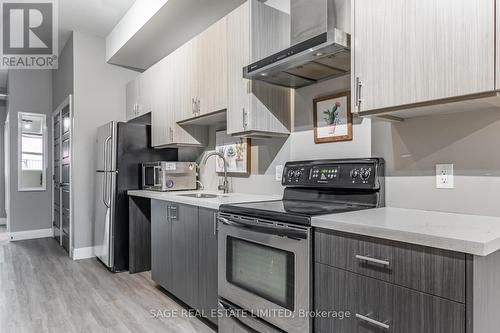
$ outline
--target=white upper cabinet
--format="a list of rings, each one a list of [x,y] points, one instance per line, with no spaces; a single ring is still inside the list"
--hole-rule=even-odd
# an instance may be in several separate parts
[[[195,111],[197,116],[209,113],[222,110],[227,108],[227,33],[227,19],[224,18],[213,25],[199,35],[193,40],[194,44],[194,66],[195,72],[191,79],[196,86],[195,101]]]
[[[289,15],[255,0],[249,0],[227,16],[227,51],[228,91],[227,130],[229,134],[245,136],[284,136],[290,134],[291,122],[291,89],[269,85],[263,82],[243,79],[243,67],[290,46],[290,19]]]
[[[139,96],[139,82],[138,78],[137,78],[127,83],[126,88],[126,121],[136,118],[138,115],[138,108],[137,108]]]
[[[495,0],[354,0],[353,21],[353,101],[361,115],[387,110],[408,108],[486,92],[495,91]]]
[[[126,117],[127,121],[136,118],[152,111],[151,103],[154,97],[152,91],[152,89],[155,84],[157,71],[152,67],[137,77],[126,85]]]

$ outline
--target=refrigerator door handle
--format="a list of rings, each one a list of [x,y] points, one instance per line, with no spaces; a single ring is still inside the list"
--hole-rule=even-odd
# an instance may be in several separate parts
[[[104,171],[103,192],[103,201],[106,207],[110,209],[110,197],[108,201],[108,198],[110,195],[108,187],[108,176],[109,172],[107,163],[108,155],[108,150],[109,142],[111,141],[112,137],[113,136],[108,136],[104,142]]]

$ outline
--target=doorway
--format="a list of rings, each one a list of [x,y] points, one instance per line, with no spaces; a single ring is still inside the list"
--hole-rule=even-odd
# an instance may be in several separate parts
[[[53,145],[52,143],[53,155],[52,185],[53,191],[52,209],[53,221],[53,235],[55,239],[71,256],[73,247],[73,239],[72,192],[71,188],[72,172],[71,162],[72,152],[72,138],[73,120],[72,95],[69,95],[66,99],[54,112],[52,116],[53,136]]]

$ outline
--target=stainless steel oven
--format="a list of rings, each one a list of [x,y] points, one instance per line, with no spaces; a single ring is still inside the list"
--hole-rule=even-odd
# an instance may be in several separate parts
[[[302,333],[311,331],[311,320],[307,315],[311,307],[311,243],[311,228],[307,226],[294,225],[280,222],[226,213],[218,213],[219,236],[218,241],[218,293],[223,305],[226,300],[276,327],[276,332]],[[260,321],[254,318],[241,320],[237,315],[222,320],[223,326],[239,326],[238,332],[262,332],[258,327],[252,327],[253,323],[260,325]],[[245,331],[244,327],[251,328]]]

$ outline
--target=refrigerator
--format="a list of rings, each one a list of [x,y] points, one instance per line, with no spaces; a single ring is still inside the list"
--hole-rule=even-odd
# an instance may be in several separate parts
[[[94,203],[94,249],[96,257],[112,272],[128,271],[129,255],[129,234],[128,199],[127,190],[141,189],[141,163],[155,161],[178,161],[177,149],[155,149],[151,147],[151,125],[118,122],[114,121],[97,128],[96,147],[96,161]]]

